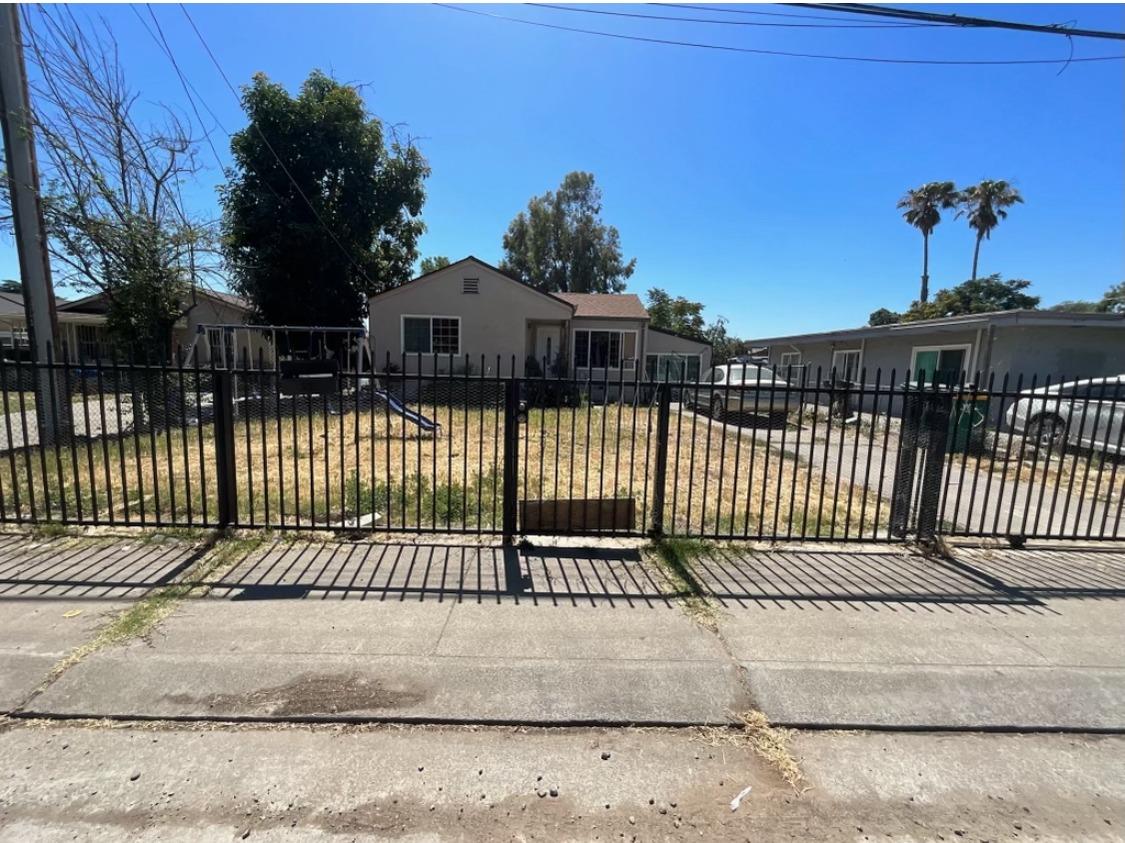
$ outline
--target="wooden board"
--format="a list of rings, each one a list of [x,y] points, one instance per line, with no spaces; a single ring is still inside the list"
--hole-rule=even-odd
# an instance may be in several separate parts
[[[567,532],[625,530],[631,531],[635,528],[636,510],[635,498],[598,499],[520,500],[520,533],[551,532]]]

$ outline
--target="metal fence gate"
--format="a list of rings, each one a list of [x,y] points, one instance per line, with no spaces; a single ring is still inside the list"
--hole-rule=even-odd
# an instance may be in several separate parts
[[[938,536],[1123,540],[1125,384],[1111,379],[1088,383],[1084,390],[992,375],[937,383],[862,372],[855,384],[805,369],[786,371],[783,380],[753,367],[722,385],[646,380],[626,375],[527,377],[514,361],[427,356],[404,357],[379,372],[340,372],[334,365],[217,368],[0,361],[5,416],[0,426],[0,521],[147,526],[215,526],[497,535],[549,534],[688,537],[790,541],[897,541]]]

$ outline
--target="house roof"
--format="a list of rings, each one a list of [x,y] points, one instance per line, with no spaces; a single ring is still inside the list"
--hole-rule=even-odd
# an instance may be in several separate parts
[[[675,337],[708,346],[713,346],[712,342],[704,338],[699,337],[654,326],[650,324],[647,328],[651,331],[662,334]]]
[[[474,263],[496,274],[537,294],[569,305],[570,303],[558,295],[543,291],[529,285],[498,268],[472,255],[470,255],[448,265],[416,277],[404,283],[375,294],[369,297],[369,301],[392,294],[425,280],[432,276],[467,263]]]
[[[17,292],[0,292],[0,316],[16,316],[23,317],[25,314],[25,308],[22,294]],[[55,299],[57,309],[61,309],[65,305],[69,303],[65,300],[56,296]]]
[[[968,330],[992,326],[1003,327],[1029,326],[1048,327],[1102,327],[1125,328],[1125,314],[1099,313],[1072,313],[1043,310],[1009,310],[947,317],[877,326],[870,326],[832,331],[748,339],[749,344],[765,346],[786,343],[868,339],[888,336],[935,333],[957,330]]]
[[[635,294],[566,293],[557,293],[557,297],[571,304],[574,308],[576,317],[615,319],[634,319],[647,320],[649,316],[647,310]]]
[[[234,294],[198,287],[196,293],[248,312],[252,309],[250,303],[245,299]],[[92,307],[96,308],[102,304],[105,298],[105,293],[100,291],[79,299],[67,302],[59,302],[58,309],[69,311],[87,311]],[[104,310],[104,305],[99,309]]]

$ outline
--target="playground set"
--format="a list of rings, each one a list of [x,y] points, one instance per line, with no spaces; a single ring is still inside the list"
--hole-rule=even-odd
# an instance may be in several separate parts
[[[236,369],[235,362],[241,358],[242,369],[276,372],[282,397],[295,399],[299,396],[339,394],[339,374],[369,375],[356,380],[357,389],[368,391],[373,401],[385,404],[390,411],[423,431],[441,435],[441,425],[408,406],[381,383],[376,375],[365,327],[351,327],[227,324],[200,324],[191,345],[185,352],[184,361],[196,359],[202,350],[215,368]],[[299,337],[306,337],[303,350],[295,340]]]

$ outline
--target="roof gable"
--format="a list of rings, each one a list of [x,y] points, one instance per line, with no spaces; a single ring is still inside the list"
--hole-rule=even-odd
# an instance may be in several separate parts
[[[375,294],[369,297],[369,302],[394,295],[443,276],[452,270],[465,268],[466,264],[474,264],[492,273],[502,279],[517,286],[523,290],[568,306],[573,309],[573,305],[561,296],[543,291],[524,283],[492,265],[471,255],[448,265],[424,274],[402,284]]]

